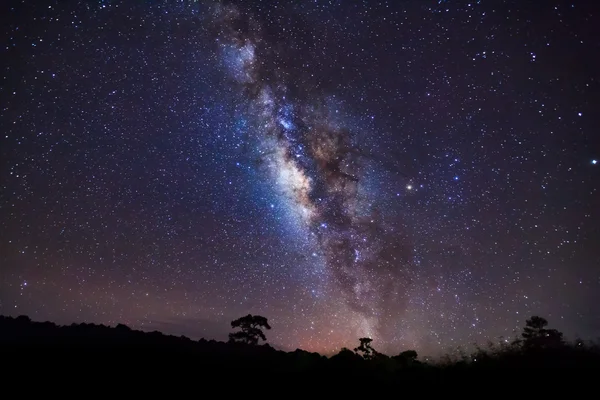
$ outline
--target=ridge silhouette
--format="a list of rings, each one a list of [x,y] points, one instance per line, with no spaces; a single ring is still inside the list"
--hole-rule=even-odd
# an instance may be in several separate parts
[[[479,347],[471,354],[448,355],[437,361],[420,361],[416,350],[407,350],[391,357],[378,352],[372,338],[361,338],[355,352],[343,347],[337,355],[329,357],[299,349],[289,352],[274,349],[267,343],[259,345],[258,338],[266,340],[265,334],[254,331],[258,327],[271,329],[265,317],[248,315],[232,322],[232,328],[247,327],[246,331],[250,336],[228,342],[201,339],[196,341],[183,336],[178,337],[157,332],[142,332],[120,324],[114,327],[85,323],[60,326],[50,322],[35,322],[26,316],[12,317],[0,316],[0,356],[5,365],[27,360],[27,364],[34,367],[29,373],[54,367],[89,370],[109,366],[116,371],[131,371],[183,369],[193,372],[204,379],[228,378],[238,382],[256,382],[268,379],[278,383],[295,384],[309,382],[327,386],[360,380],[361,384],[394,385],[401,382],[418,381],[429,382],[449,377],[454,383],[468,381],[483,371],[513,369],[600,368],[600,345],[578,339],[571,343],[564,340],[560,332],[547,328],[548,320],[535,316],[528,319],[520,337],[499,344],[489,343],[485,348]],[[543,382],[544,374],[518,374],[512,381],[524,379]]]

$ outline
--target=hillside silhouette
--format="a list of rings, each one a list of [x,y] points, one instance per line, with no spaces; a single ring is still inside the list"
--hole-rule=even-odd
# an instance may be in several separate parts
[[[354,351],[344,348],[336,355],[328,357],[298,349],[292,352],[277,351],[267,343],[260,345],[257,339],[267,340],[260,327],[270,327],[265,317],[248,315],[232,322],[232,328],[242,329],[231,335],[229,342],[200,339],[196,341],[185,337],[166,335],[159,332],[141,332],[120,324],[115,327],[85,323],[60,326],[50,322],[33,322],[28,316],[10,317],[0,316],[0,352],[3,362],[9,363],[15,360],[24,360],[40,369],[68,366],[82,370],[103,366],[115,369],[136,371],[186,369],[205,379],[228,377],[236,382],[258,382],[267,379],[289,384],[309,382],[321,385],[334,385],[344,382],[358,382],[362,385],[393,385],[418,380],[427,381],[451,378],[455,383],[470,379],[479,372],[506,369],[600,368],[600,346],[577,339],[574,343],[566,342],[559,331],[547,328],[548,322],[539,316],[528,319],[521,335],[511,342],[496,345],[491,343],[484,348],[479,347],[472,353],[444,357],[440,360],[427,362],[420,360],[416,351],[410,349],[391,357],[378,352],[370,338],[360,338]],[[533,373],[526,378],[533,381],[544,379],[544,374]]]

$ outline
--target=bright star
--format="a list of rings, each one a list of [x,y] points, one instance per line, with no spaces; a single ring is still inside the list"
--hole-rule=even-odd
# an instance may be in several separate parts
[[[596,165],[598,161],[595,159],[593,159],[592,162],[593,165]]]
[[[407,190],[412,190],[413,188],[413,186],[409,184],[409,185],[406,186]]]

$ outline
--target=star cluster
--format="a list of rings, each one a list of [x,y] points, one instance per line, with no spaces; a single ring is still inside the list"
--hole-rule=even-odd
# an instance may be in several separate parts
[[[230,320],[251,312],[270,318],[269,342],[283,349],[301,348],[327,353],[355,345],[358,337],[372,336],[375,348],[392,354],[410,347],[429,354],[512,334],[532,314],[542,315],[568,335],[599,336],[600,279],[598,165],[597,108],[600,103],[597,7],[580,1],[546,3],[462,1],[359,2],[197,1],[135,3],[104,0],[70,3],[9,1],[1,5],[4,31],[2,46],[0,181],[0,313],[12,315],[27,314],[37,320],[125,323],[136,328],[225,340]]]

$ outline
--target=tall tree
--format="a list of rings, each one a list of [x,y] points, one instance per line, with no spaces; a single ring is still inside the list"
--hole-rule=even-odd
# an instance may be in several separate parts
[[[248,315],[237,319],[231,322],[231,328],[240,328],[240,330],[229,334],[229,342],[240,342],[255,345],[261,340],[266,341],[266,337],[263,332],[263,329],[271,330],[271,328],[266,317],[255,315],[248,314]]]
[[[372,359],[377,353],[375,349],[371,346],[371,342],[374,341],[370,338],[359,338],[360,344],[357,348],[353,349],[356,353],[361,355],[364,359]]]

